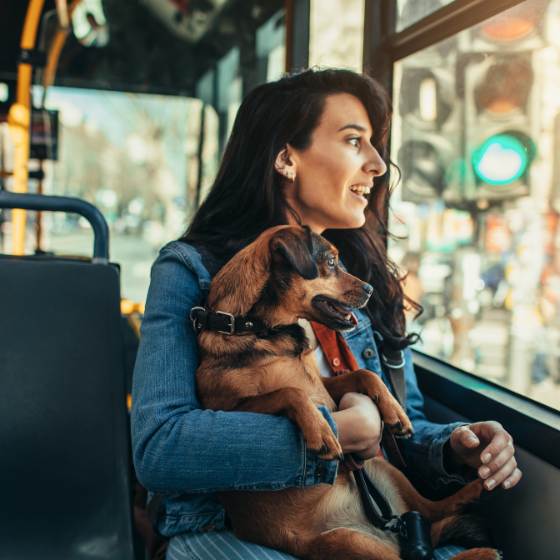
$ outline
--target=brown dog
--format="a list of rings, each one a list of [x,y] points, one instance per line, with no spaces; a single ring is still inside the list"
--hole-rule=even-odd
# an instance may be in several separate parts
[[[199,395],[204,407],[216,410],[234,410],[286,415],[301,429],[308,447],[327,459],[341,457],[342,450],[330,427],[317,408],[320,403],[333,411],[343,394],[350,391],[368,394],[377,404],[384,422],[400,435],[411,434],[412,427],[407,415],[377,375],[363,369],[331,378],[320,376],[303,330],[297,323],[298,318],[313,320],[339,330],[350,328],[354,325],[351,309],[365,306],[373,288],[339,268],[336,249],[322,237],[297,226],[279,226],[265,231],[258,239],[241,251],[222,268],[212,282],[207,305],[208,309],[254,318],[270,328],[265,332],[230,336],[209,330],[201,331],[199,342],[201,363],[196,373]],[[399,543],[393,534],[379,530],[369,523],[363,511],[357,488],[349,472],[341,464],[335,485],[323,484],[304,489],[291,488],[282,491],[230,492],[220,494],[236,535],[240,538],[282,550],[302,559],[346,559],[399,560]],[[419,495],[403,474],[384,460],[376,458],[365,463],[368,473],[397,514],[416,509],[432,522],[432,541],[435,546],[449,527],[460,522],[458,515],[464,505],[479,497],[483,486],[476,480],[451,497],[438,502],[432,502]],[[455,560],[493,560],[501,557],[495,549],[477,548],[459,554]]]

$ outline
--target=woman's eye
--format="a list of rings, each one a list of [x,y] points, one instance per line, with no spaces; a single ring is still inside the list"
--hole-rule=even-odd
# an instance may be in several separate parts
[[[357,137],[353,137],[348,139],[349,143],[353,145],[355,147],[359,148],[361,144],[361,138]]]
[[[335,258],[334,257],[330,257],[327,262],[329,267],[334,268],[336,264]]]

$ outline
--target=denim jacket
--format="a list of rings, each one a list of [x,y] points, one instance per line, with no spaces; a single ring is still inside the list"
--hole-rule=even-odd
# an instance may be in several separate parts
[[[311,486],[321,483],[332,484],[337,474],[338,462],[322,460],[307,448],[300,432],[288,418],[258,413],[202,410],[196,393],[195,374],[198,364],[197,340],[188,318],[190,308],[204,303],[212,279],[199,252],[190,245],[175,240],[162,248],[152,270],[133,382],[132,433],[133,459],[138,479],[149,491],[164,494],[156,526],[159,532],[168,537],[188,531],[210,531],[224,528],[225,516],[223,508],[215,497],[215,492],[226,489],[265,490]],[[405,372],[407,388],[407,412],[415,428],[413,438],[403,441],[402,450],[405,460],[422,476],[444,483],[463,480],[460,475],[447,473],[443,463],[443,446],[458,423],[446,425],[434,424],[426,419],[412,363],[411,353],[407,349]],[[360,366],[377,373],[382,372],[370,319],[358,310],[358,326],[344,336]],[[321,411],[336,433],[336,425],[329,411],[321,406]]]

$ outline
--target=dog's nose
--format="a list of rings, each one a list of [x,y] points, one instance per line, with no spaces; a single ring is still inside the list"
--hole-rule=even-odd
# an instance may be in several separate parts
[[[374,289],[370,284],[364,283],[363,282],[362,287],[363,289],[369,297],[373,293]]]

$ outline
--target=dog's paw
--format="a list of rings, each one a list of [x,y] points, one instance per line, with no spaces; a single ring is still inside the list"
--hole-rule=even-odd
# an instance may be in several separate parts
[[[379,376],[367,370],[359,370],[360,378],[366,393],[376,403],[383,421],[391,432],[397,437],[407,438],[411,436],[413,432],[413,427],[407,415],[395,397],[390,392]]]
[[[502,552],[496,549],[490,548],[474,548],[469,550],[464,551],[453,557],[452,560],[503,560],[504,557]]]
[[[398,402],[390,394],[390,396],[377,402],[382,417],[386,425],[392,434],[399,438],[407,438],[411,437],[414,431],[410,420]]]
[[[406,426],[400,421],[396,422],[398,423],[392,424],[386,424],[390,432],[398,439],[409,439],[413,435],[413,431],[412,426]]]
[[[339,459],[343,457],[343,452],[339,442],[328,423],[320,413],[318,413],[320,417],[317,422],[313,427],[304,429],[303,434],[307,444],[308,448],[317,453],[321,459],[331,460],[336,458]]]

